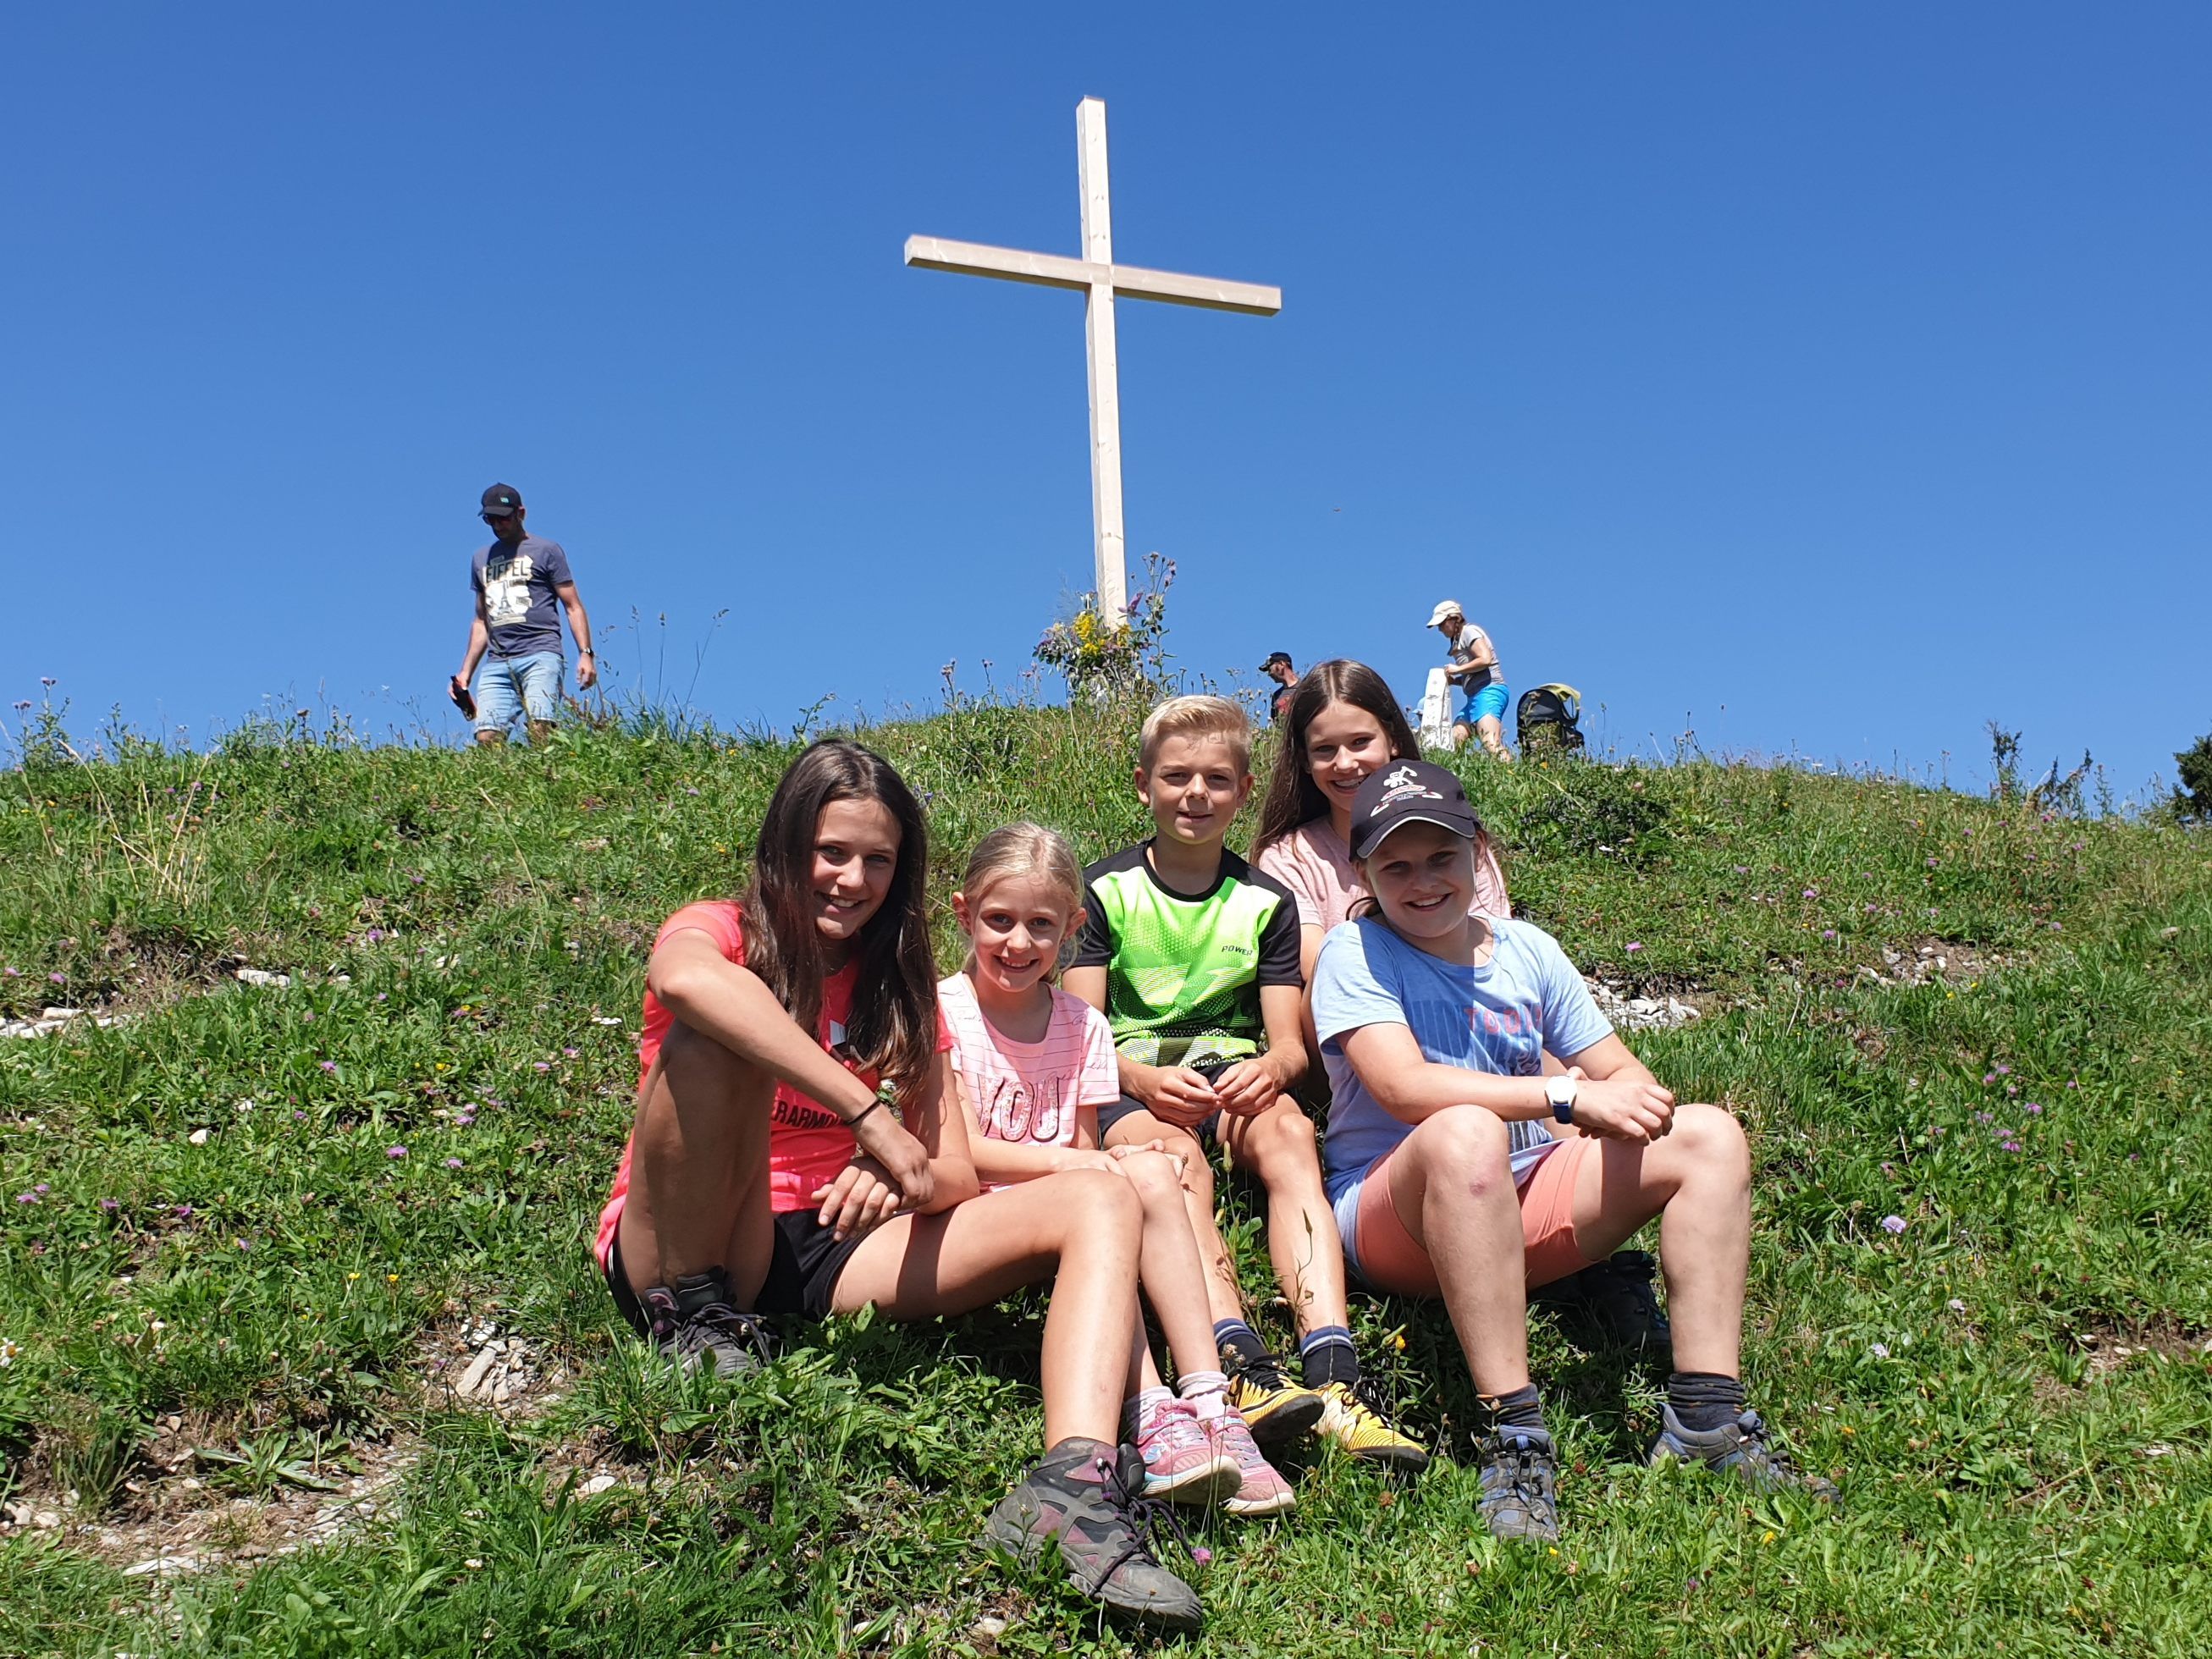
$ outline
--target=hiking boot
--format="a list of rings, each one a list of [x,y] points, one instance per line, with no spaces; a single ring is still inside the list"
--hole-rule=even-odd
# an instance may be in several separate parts
[[[1313,1429],[1325,1413],[1327,1403],[1319,1393],[1290,1382],[1277,1356],[1268,1352],[1247,1360],[1233,1351],[1222,1354],[1231,1405],[1239,1412],[1255,1441],[1263,1446],[1278,1446]]]
[[[673,1287],[653,1286],[639,1297],[651,1325],[651,1338],[656,1348],[687,1372],[708,1365],[718,1376],[732,1377],[758,1370],[775,1360],[781,1352],[781,1336],[763,1316],[736,1310],[730,1303],[726,1273],[719,1267],[679,1277]]]
[[[1176,1399],[1163,1402],[1136,1436],[1136,1447],[1144,1464],[1143,1496],[1151,1498],[1170,1498],[1176,1502],[1209,1505],[1236,1492],[1243,1479],[1235,1456],[1201,1426],[1188,1401]]]
[[[1392,1469],[1413,1474],[1426,1468],[1429,1455],[1418,1443],[1393,1428],[1383,1418],[1364,1379],[1352,1383],[1331,1382],[1320,1390],[1326,1403],[1318,1433],[1360,1462],[1388,1466]]]
[[[1559,1536],[1556,1495],[1557,1462],[1555,1443],[1547,1431],[1501,1424],[1493,1433],[1476,1440],[1481,1493],[1479,1507],[1492,1534],[1499,1539],[1553,1540]]]
[[[994,1510],[985,1523],[985,1539],[1028,1564],[1036,1561],[1048,1543],[1056,1543],[1074,1586],[1112,1611],[1176,1630],[1195,1631],[1202,1620],[1199,1598],[1188,1584],[1159,1564],[1146,1547],[1146,1535],[1156,1520],[1170,1517],[1164,1504],[1139,1497],[1144,1477],[1142,1459],[1133,1449],[1073,1436],[1057,1444]]]
[[[1657,1262],[1649,1252],[1626,1249],[1569,1276],[1529,1291],[1530,1304],[1553,1307],[1597,1345],[1622,1347],[1663,1358],[1671,1352],[1671,1327],[1653,1289]]]
[[[1671,1405],[1662,1402],[1662,1425],[1645,1461],[1654,1468],[1674,1462],[1700,1463],[1715,1470],[1732,1471],[1759,1492],[1799,1490],[1825,1503],[1838,1501],[1838,1488],[1827,1480],[1797,1468],[1780,1449],[1771,1443],[1767,1427],[1756,1411],[1745,1411],[1740,1417],[1711,1431],[1692,1431],[1685,1427]]]
[[[1265,1459],[1240,1413],[1224,1407],[1215,1418],[1200,1421],[1200,1427],[1232,1459],[1240,1472],[1238,1485],[1221,1501],[1224,1511],[1237,1517],[1253,1518],[1287,1512],[1296,1508],[1296,1493],[1285,1479]]]

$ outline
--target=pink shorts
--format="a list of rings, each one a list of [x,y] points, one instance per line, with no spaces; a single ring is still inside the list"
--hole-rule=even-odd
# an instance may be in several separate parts
[[[1593,1136],[1567,1137],[1540,1160],[1516,1191],[1523,1227],[1526,1284],[1532,1288],[1563,1278],[1590,1264],[1576,1236],[1572,1211],[1577,1177],[1584,1159],[1598,1153],[1599,1143]],[[1358,1273],[1377,1289],[1400,1294],[1437,1295],[1441,1289],[1431,1260],[1401,1220],[1392,1195],[1388,1153],[1369,1167],[1359,1184],[1353,1240]]]

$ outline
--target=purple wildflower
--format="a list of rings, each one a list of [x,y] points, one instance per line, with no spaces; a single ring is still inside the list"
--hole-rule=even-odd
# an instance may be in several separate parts
[[[66,982],[66,975],[58,971],[49,972],[48,978],[49,981],[55,984],[62,984]]]
[[[1886,1344],[1876,1342],[1870,1346],[1869,1352],[1872,1357],[1880,1359],[1886,1359],[1890,1357],[1890,1351]]]
[[[408,1154],[408,1149],[402,1144],[386,1147],[385,1153],[387,1158],[396,1160],[404,1158]]]
[[[1893,1214],[1882,1218],[1880,1225],[1887,1231],[1893,1236],[1902,1234],[1906,1229],[1908,1224],[1900,1217]]]
[[[320,1068],[327,1073],[334,1074],[337,1069],[337,1062],[326,1059],[319,1062]]]
[[[104,1198],[98,1200],[98,1206],[104,1212],[113,1212],[119,1207],[118,1201],[112,1198]]]
[[[565,1057],[575,1058],[579,1055],[579,1048],[573,1047],[564,1047],[562,1052]]]
[[[15,1200],[19,1204],[32,1205],[42,1201],[34,1192],[27,1191],[18,1194]]]
[[[1978,1111],[1975,1114],[1976,1121],[1984,1123],[1988,1123],[1993,1121],[1993,1115],[1986,1111]]]
[[[2031,1101],[2025,1103],[2025,1110],[2032,1115],[2040,1115],[2045,1108],[2040,1103]]]
[[[1820,895],[1817,888],[1809,887],[1802,890],[1802,897],[1808,899],[1817,898]]]
[[[1820,936],[1825,939],[1833,940],[1838,937],[1835,929],[1823,929]]]
[[[455,1127],[466,1127],[473,1123],[475,1120],[471,1115],[465,1113],[456,1115],[452,1121]]]
[[[1625,947],[1626,951],[1632,953],[1640,951],[1644,947],[1640,942],[1631,941]]]
[[[190,1219],[195,1215],[196,1212],[193,1206],[188,1204],[180,1204],[173,1206],[173,1213],[182,1219]]]
[[[2001,1076],[2010,1075],[2012,1069],[2008,1064],[2000,1062],[1995,1065],[1993,1069],[1996,1074]]]
[[[463,1162],[459,1158],[449,1158],[445,1160],[445,1166],[450,1169],[459,1169],[463,1167]]]
[[[533,1068],[540,1073],[548,1072],[551,1069],[550,1062],[541,1060],[537,1062],[533,1062]]]

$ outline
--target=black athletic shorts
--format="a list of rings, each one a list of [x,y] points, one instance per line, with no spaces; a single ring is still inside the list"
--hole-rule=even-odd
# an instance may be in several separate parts
[[[1108,1130],[1117,1121],[1133,1113],[1149,1111],[1142,1103],[1125,1094],[1115,1103],[1100,1107],[1097,1111],[1097,1131],[1103,1146]],[[1216,1110],[1188,1131],[1195,1138],[1206,1136],[1218,1138],[1221,1113]]]
[[[837,1240],[832,1229],[819,1224],[812,1209],[777,1212],[774,1218],[772,1256],[765,1282],[751,1311],[777,1317],[799,1316],[819,1322],[830,1312],[836,1285],[845,1266],[866,1234]],[[650,1322],[629,1279],[623,1261],[617,1231],[605,1272],[608,1287],[624,1318],[641,1335],[650,1336]]]

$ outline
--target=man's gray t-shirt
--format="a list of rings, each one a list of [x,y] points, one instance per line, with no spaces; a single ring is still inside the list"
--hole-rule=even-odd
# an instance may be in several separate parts
[[[527,535],[512,548],[499,540],[477,550],[471,558],[471,590],[483,598],[494,655],[508,658],[562,650],[556,587],[573,581],[563,548],[549,540]]]

